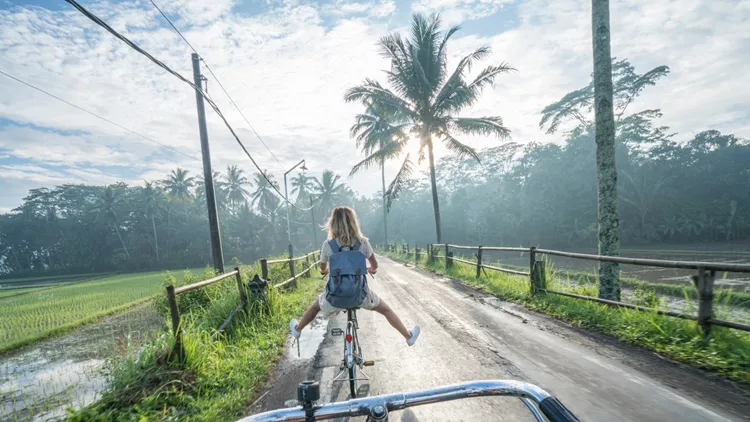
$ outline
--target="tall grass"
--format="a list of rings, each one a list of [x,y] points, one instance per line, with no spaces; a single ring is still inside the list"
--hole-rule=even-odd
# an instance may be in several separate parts
[[[265,299],[254,299],[247,314],[239,313],[224,333],[213,336],[216,329],[239,303],[236,280],[232,278],[209,287],[178,296],[180,309],[183,316],[183,343],[185,351],[185,365],[166,359],[174,343],[173,337],[166,333],[154,342],[141,350],[130,351],[126,359],[112,363],[108,386],[99,401],[72,416],[73,421],[140,421],[189,419],[199,421],[233,420],[240,417],[264,384],[287,339],[289,319],[301,314],[315,296],[322,290],[323,284],[314,269],[312,277],[299,279],[297,288],[282,291],[271,288]],[[288,267],[270,267],[270,281],[277,283],[288,277]],[[256,267],[241,267],[243,282],[247,282],[260,269]],[[179,285],[194,282],[213,274],[207,273],[200,276],[187,276]],[[163,311],[164,303],[158,300],[156,305]]]
[[[575,325],[599,331],[644,348],[656,351],[671,359],[715,372],[735,381],[750,383],[750,333],[719,327],[713,327],[710,335],[705,338],[695,322],[660,315],[654,312],[645,312],[622,308],[616,308],[594,302],[550,294],[531,295],[528,278],[488,270],[476,279],[476,267],[455,261],[451,268],[446,268],[444,259],[438,259],[428,264],[426,256],[422,256],[419,265],[435,272],[457,279],[507,300],[523,304],[528,308],[548,314],[567,321]],[[548,263],[546,276],[549,288],[584,295],[596,297],[598,292],[597,283],[581,284],[572,282],[569,277],[561,277]],[[643,305],[657,308],[663,304],[652,290],[639,286],[634,298]],[[734,301],[730,293],[718,299],[717,309]],[[386,252],[389,256],[414,262],[414,255]]]

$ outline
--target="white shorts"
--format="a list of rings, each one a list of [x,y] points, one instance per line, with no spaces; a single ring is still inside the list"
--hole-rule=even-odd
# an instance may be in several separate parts
[[[326,300],[326,293],[324,292],[319,295],[318,301],[321,311],[325,317],[331,317],[340,312],[345,311],[345,309],[335,307]],[[381,300],[372,289],[368,287],[368,293],[365,299],[359,308],[368,310],[372,310],[380,304]]]

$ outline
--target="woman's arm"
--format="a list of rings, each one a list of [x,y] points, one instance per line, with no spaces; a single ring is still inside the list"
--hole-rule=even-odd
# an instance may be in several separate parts
[[[374,251],[368,259],[370,265],[368,269],[368,272],[373,275],[377,272],[378,264],[376,258]]]

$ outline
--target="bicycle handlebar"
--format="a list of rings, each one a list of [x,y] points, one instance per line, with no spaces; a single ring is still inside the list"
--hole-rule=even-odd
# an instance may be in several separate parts
[[[541,420],[532,406],[536,404],[550,422],[575,422],[579,421],[561,402],[542,389],[532,384],[513,380],[487,380],[462,383],[407,393],[395,393],[326,404],[314,407],[314,420],[325,420],[344,417],[369,416],[374,420],[386,409],[386,418],[388,411],[401,410],[410,407],[473,397],[494,396],[518,397],[530,408],[537,418]],[[273,421],[306,422],[306,413],[302,406],[292,408],[275,410],[243,418],[237,422],[268,422]]]

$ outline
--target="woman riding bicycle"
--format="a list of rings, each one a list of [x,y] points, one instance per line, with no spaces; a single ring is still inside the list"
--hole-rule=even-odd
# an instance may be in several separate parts
[[[377,271],[378,264],[373,249],[368,240],[361,232],[355,211],[348,207],[335,207],[327,223],[328,239],[322,246],[320,255],[321,271],[324,275],[328,273],[328,265],[329,259],[334,252],[331,243],[335,244],[340,250],[356,248],[363,254],[370,264],[368,271],[373,276]],[[396,313],[368,287],[366,296],[359,307],[377,312],[383,315],[391,325],[405,338],[408,345],[412,346],[416,341],[421,331],[418,324],[411,331],[406,328]],[[293,319],[290,323],[290,328],[293,336],[298,339],[301,332],[315,317],[321,310],[326,317],[330,317],[344,310],[331,305],[326,298],[327,292],[323,292],[310,306],[306,311],[299,322]]]

